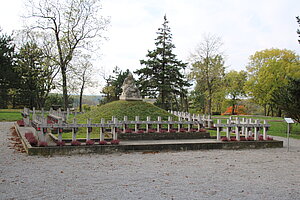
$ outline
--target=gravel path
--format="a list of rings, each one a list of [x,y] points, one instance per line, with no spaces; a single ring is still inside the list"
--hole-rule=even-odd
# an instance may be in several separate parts
[[[8,147],[11,141],[7,139],[11,136],[9,129],[13,123],[4,122],[0,124],[0,199],[150,199],[255,199],[300,199],[300,140],[290,139],[291,148],[289,153],[286,147],[277,149],[239,150],[212,150],[176,152],[148,153],[139,153],[99,155],[95,154],[87,155],[43,157],[37,156],[28,156]]]

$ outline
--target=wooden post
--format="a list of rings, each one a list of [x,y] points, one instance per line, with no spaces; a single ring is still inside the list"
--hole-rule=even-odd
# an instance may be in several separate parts
[[[105,119],[102,118],[101,121],[100,134],[100,141],[104,141],[104,129]]]
[[[219,125],[221,124],[221,120],[219,118],[217,121],[218,126],[217,124],[217,139],[218,141],[221,140],[220,128]]]

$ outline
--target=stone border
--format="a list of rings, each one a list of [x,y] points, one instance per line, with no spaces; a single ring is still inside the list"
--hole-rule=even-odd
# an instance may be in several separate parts
[[[130,140],[173,140],[192,139],[211,139],[210,134],[207,132],[178,132],[172,133],[168,132],[164,133],[159,133],[156,132],[152,133],[119,133],[118,135],[118,139],[127,141]]]

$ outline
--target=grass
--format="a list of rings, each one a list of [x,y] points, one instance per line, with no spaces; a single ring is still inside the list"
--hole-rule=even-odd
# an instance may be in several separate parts
[[[15,121],[20,120],[22,119],[21,112],[20,114],[21,110],[19,109],[0,109],[0,121]]]

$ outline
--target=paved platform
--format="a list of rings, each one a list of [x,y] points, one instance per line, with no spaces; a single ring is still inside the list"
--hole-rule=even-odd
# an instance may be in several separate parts
[[[15,126],[18,133],[22,139],[23,144],[28,155],[65,155],[80,154],[95,153],[104,154],[120,152],[127,152],[140,151],[144,152],[163,151],[177,151],[198,150],[221,149],[245,149],[268,148],[278,148],[283,147],[283,141],[236,141],[226,142],[218,141],[215,139],[192,139],[170,140],[145,140],[125,141],[121,141],[119,145],[101,145],[97,144],[93,145],[87,145],[83,144],[80,146],[72,146],[69,144],[60,147],[55,145],[54,141],[48,136],[46,139],[49,145],[48,147],[32,147],[28,142],[24,135],[26,131],[34,131],[33,128],[27,127],[20,127],[16,124]]]

